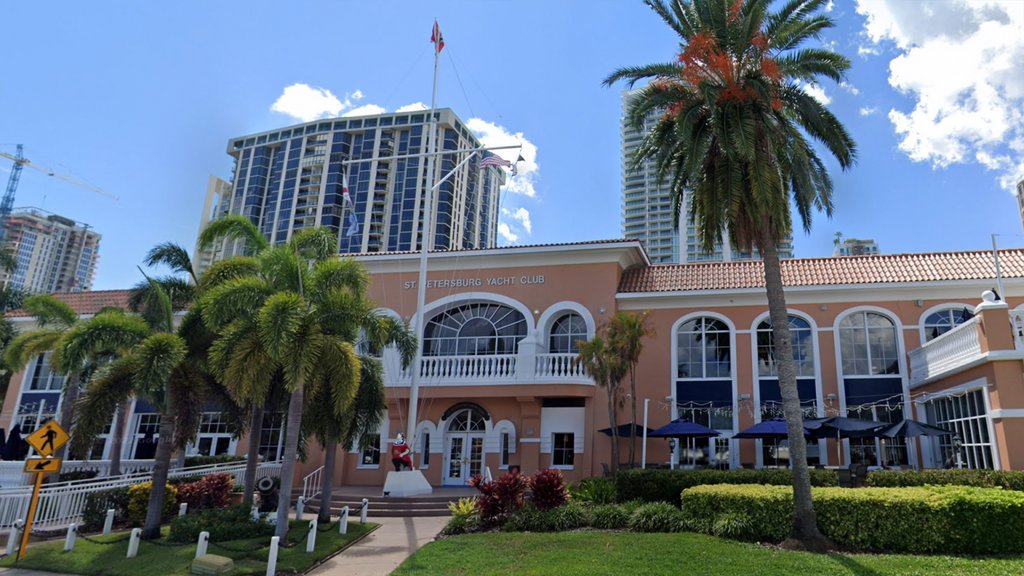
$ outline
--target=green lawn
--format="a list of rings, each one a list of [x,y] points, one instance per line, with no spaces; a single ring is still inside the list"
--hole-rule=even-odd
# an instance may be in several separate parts
[[[799,575],[853,575],[862,576],[919,575],[954,576],[964,575],[995,576],[1024,574],[1024,557],[1008,559],[982,559],[930,556],[839,554],[821,555],[783,551],[691,533],[669,534],[653,534],[584,531],[552,534],[508,533],[487,533],[448,538],[429,544],[404,562],[393,576],[431,574],[484,576],[492,574],[506,576],[510,574],[574,576],[614,575],[641,576],[665,575],[752,576]]]
[[[142,576],[187,575],[195,553],[195,544],[175,547],[166,547],[143,541],[140,545],[138,556],[132,559],[126,559],[127,541],[109,545],[95,544],[79,538],[72,553],[63,553],[63,540],[31,546],[22,561],[16,563],[13,558],[0,559],[0,567],[17,567],[68,573],[110,576]],[[333,522],[331,530],[318,533],[314,553],[305,553],[305,539],[293,548],[280,548],[276,571],[300,573],[375,528],[375,524],[350,523],[347,535],[338,535],[337,524]],[[235,560],[236,574],[265,574],[268,546],[251,553],[228,551],[218,548],[211,543],[208,549],[209,553],[230,557]],[[233,548],[252,548],[259,544],[269,544],[269,537],[223,542]],[[308,522],[293,522],[289,531],[289,539],[301,537],[307,532]],[[120,540],[126,533],[119,533],[108,536],[95,536],[97,540]]]

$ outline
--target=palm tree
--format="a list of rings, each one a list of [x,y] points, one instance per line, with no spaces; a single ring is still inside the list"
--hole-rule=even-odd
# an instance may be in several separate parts
[[[793,465],[795,511],[792,538],[813,549],[827,544],[817,529],[813,507],[784,293],[777,245],[792,232],[791,201],[795,205],[804,229],[809,230],[814,210],[832,213],[832,180],[812,141],[834,156],[844,171],[855,161],[855,143],[838,119],[804,89],[807,84],[823,77],[839,82],[850,65],[848,58],[821,47],[800,48],[835,24],[822,10],[827,0],[789,0],[772,11],[772,0],[644,0],[680,38],[680,52],[673,62],[617,69],[604,81],[607,86],[623,80],[631,87],[640,80],[651,80],[629,101],[627,120],[640,131],[650,115],[661,115],[630,161],[634,169],[653,159],[660,179],[669,181],[677,221],[688,189],[692,195],[688,217],[694,222],[705,250],[712,250],[727,229],[734,246],[748,251],[756,247],[763,259],[767,299],[779,361],[779,376]]]
[[[617,473],[619,462],[619,439],[617,427],[618,423],[617,407],[620,400],[619,386],[628,369],[623,360],[613,348],[611,343],[607,338],[597,334],[592,340],[581,342],[577,357],[574,362],[582,365],[598,386],[606,389],[608,397],[608,416],[612,434],[612,457],[611,470]]]
[[[243,218],[227,216],[210,224],[200,236],[200,248],[228,235],[249,240],[254,252],[255,267],[251,273],[231,278],[205,290],[200,300],[204,322],[219,335],[210,351],[211,367],[221,380],[241,389],[240,397],[259,398],[265,395],[274,374],[280,374],[290,395],[287,416],[280,490],[285,501],[277,510],[277,535],[285,538],[288,528],[287,517],[293,482],[305,396],[313,397],[324,386],[332,391],[329,405],[337,418],[343,417],[359,386],[361,365],[353,344],[355,337],[350,331],[369,311],[365,294],[369,276],[355,260],[337,258],[337,238],[325,229],[306,229],[295,235],[287,245],[268,247],[265,240],[252,234],[252,224]]]
[[[60,352],[66,340],[74,335],[74,331],[79,322],[79,315],[66,303],[50,295],[41,294],[28,297],[22,305],[36,320],[38,329],[16,336],[5,349],[5,363],[13,371],[21,371],[30,362],[39,356],[48,352],[52,353],[50,364],[55,371],[65,375],[65,387],[59,420],[64,429],[71,432],[74,422],[74,407],[81,389],[79,377],[85,363],[88,359],[84,357],[72,359]],[[54,455],[61,459],[66,448],[62,447]]]
[[[631,467],[635,466],[635,450],[636,440],[635,435],[637,418],[636,409],[637,403],[636,380],[636,370],[643,348],[643,340],[655,333],[647,324],[647,313],[635,314],[619,311],[611,318],[606,328],[608,341],[611,348],[627,366],[630,380],[631,418],[629,461]]]

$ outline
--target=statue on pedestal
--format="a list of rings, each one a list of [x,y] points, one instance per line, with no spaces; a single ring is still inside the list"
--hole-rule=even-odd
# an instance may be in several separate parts
[[[392,463],[395,467],[395,471],[409,470],[413,470],[411,455],[411,447],[406,443],[403,435],[399,433],[395,441],[391,446],[390,450]]]

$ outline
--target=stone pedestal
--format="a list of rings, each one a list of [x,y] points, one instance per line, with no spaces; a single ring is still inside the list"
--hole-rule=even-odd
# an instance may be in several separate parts
[[[383,495],[390,497],[407,497],[432,494],[432,488],[420,470],[412,470],[410,471],[389,471],[383,489]]]

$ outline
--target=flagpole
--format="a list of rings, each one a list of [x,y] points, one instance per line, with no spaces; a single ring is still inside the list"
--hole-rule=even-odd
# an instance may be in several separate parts
[[[432,243],[431,224],[431,215],[434,187],[433,183],[435,166],[435,156],[437,141],[437,126],[436,101],[441,35],[436,19],[432,36],[435,52],[428,143],[426,191],[422,213],[421,242],[417,288],[417,299],[413,322],[414,328],[417,338],[417,350],[412,368],[408,412],[407,435],[409,439],[410,453],[414,468],[418,445],[416,435],[418,412],[420,370],[423,348],[423,311],[426,296],[427,262],[428,253]]]

